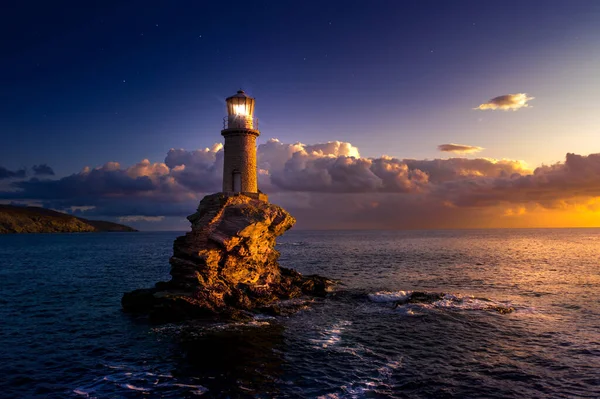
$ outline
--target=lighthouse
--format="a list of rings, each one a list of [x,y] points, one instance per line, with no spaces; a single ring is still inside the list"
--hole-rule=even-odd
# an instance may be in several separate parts
[[[243,90],[239,90],[236,94],[226,99],[227,115],[224,119],[224,125],[221,133],[224,139],[223,193],[229,193],[242,194],[261,199],[265,198],[258,189],[257,180],[256,140],[260,133],[258,129],[258,121],[254,116],[255,99],[247,95]]]

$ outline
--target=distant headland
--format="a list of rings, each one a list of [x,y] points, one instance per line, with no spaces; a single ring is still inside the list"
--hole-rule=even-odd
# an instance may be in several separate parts
[[[23,233],[61,233],[84,232],[135,232],[137,230],[127,226],[111,222],[95,220],[90,220],[59,212],[39,207],[30,207],[7,205],[0,205],[0,234]]]

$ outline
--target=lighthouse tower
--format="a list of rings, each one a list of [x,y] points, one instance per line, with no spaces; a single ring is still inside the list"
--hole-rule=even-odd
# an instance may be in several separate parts
[[[262,196],[258,190],[257,181],[256,140],[260,133],[258,129],[258,121],[254,116],[255,99],[246,94],[243,90],[239,90],[236,94],[226,99],[228,115],[224,119],[224,128],[221,133],[225,139],[224,150],[223,193],[240,193],[258,198]]]

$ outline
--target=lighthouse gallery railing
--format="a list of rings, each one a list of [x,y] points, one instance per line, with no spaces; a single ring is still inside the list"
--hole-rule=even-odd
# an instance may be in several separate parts
[[[249,129],[258,130],[259,123],[258,118],[254,117],[243,117],[245,116],[237,117],[225,116],[223,119],[223,130],[229,129],[240,128],[245,128]]]

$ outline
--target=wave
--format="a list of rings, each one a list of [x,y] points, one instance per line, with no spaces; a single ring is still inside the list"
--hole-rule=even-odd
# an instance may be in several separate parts
[[[507,301],[497,301],[487,298],[480,298],[468,295],[445,293],[414,291],[379,291],[368,295],[369,300],[376,303],[394,303],[394,308],[397,308],[404,313],[413,314],[412,307],[426,308],[472,310],[494,311],[503,314],[511,313],[517,311],[513,304]]]
[[[308,244],[308,243],[303,241],[300,241],[296,242],[280,242],[276,244],[279,246],[307,246]]]
[[[381,291],[367,295],[372,302],[378,302],[382,303],[391,302],[396,302],[406,300],[409,298],[413,291],[398,291],[394,292],[386,291]]]
[[[115,395],[131,395],[126,392],[136,391],[144,395],[159,395],[162,393],[176,389],[181,393],[182,397],[188,395],[200,396],[208,392],[207,388],[201,385],[179,380],[169,373],[157,373],[145,370],[141,367],[118,365],[102,365],[110,372],[102,377],[98,377],[89,383],[72,389],[72,393],[78,397],[91,398]]]
[[[342,333],[346,326],[353,324],[349,321],[342,320],[334,324],[330,327],[325,329],[319,333],[320,337],[316,339],[310,339],[310,342],[313,343],[315,348],[327,348],[337,344],[341,341],[341,337]]]
[[[196,323],[193,321],[186,323],[176,324],[172,323],[166,324],[151,328],[151,332],[165,336],[172,336],[199,337],[204,335],[227,330],[235,330],[247,328],[254,328],[267,326],[271,325],[271,321],[277,318],[272,316],[263,314],[255,314],[251,320],[231,322],[202,322]]]

